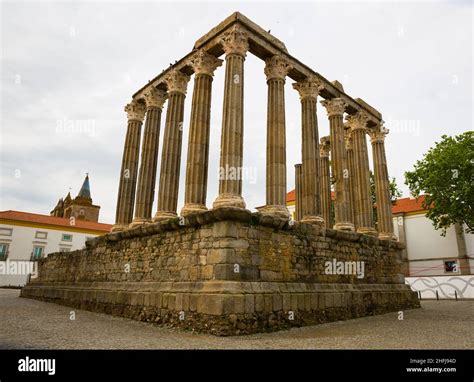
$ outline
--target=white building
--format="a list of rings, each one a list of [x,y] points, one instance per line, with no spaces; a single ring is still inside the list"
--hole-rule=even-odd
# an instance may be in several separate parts
[[[21,286],[25,284],[33,266],[30,262],[45,257],[50,253],[61,251],[65,252],[83,248],[86,240],[110,232],[112,225],[70,218],[57,217],[9,210],[10,211],[0,211],[0,286]]]
[[[395,234],[399,240],[406,243],[406,249],[403,254],[407,265],[404,275],[414,277],[423,276],[468,275],[474,274],[474,235],[465,233],[461,226],[455,225],[448,228],[445,236],[441,236],[441,230],[435,230],[431,220],[426,217],[426,210],[422,208],[423,196],[418,199],[410,198],[398,199],[392,209]]]
[[[428,276],[461,275],[474,275],[474,235],[464,233],[460,226],[452,226],[447,229],[446,236],[441,236],[441,230],[435,230],[431,220],[426,217],[426,210],[422,208],[423,196],[418,199],[410,198],[399,198],[392,208],[394,227],[394,233],[400,241],[406,243],[406,248],[403,252],[404,262],[404,274],[411,277]],[[293,218],[295,218],[295,191],[287,193],[287,206]]]

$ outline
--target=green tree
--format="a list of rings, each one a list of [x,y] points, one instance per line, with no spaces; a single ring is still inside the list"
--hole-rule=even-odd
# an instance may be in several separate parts
[[[370,171],[370,179],[371,197],[373,208],[373,212],[374,226],[377,222],[376,200],[375,177],[372,171]],[[398,198],[402,197],[402,192],[398,187],[396,183],[396,179],[392,178],[390,182],[390,198],[393,205]],[[335,217],[334,200],[331,204],[331,211],[332,221],[334,221]],[[335,183],[333,178],[331,178],[331,182],[332,186]]]
[[[443,135],[441,142],[435,142],[435,146],[431,148],[424,156],[422,160],[417,161],[413,170],[405,173],[406,183],[414,196],[418,197],[422,194],[426,195],[422,206],[427,209],[427,217],[432,220],[434,227],[442,230],[442,235],[446,235],[446,229],[451,225],[457,223],[466,226],[466,232],[474,233],[474,133],[470,131],[454,137]]]
[[[376,201],[376,195],[375,176],[371,170],[370,172],[370,182],[371,194],[373,209],[373,215],[374,225],[378,220],[377,216]],[[401,191],[398,187],[396,183],[396,179],[393,177],[390,181],[389,185],[390,187],[390,199],[392,204],[395,204],[396,200],[402,196],[402,192]]]

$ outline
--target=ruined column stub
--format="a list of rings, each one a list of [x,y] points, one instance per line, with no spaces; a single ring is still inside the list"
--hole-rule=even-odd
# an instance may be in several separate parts
[[[325,136],[320,139],[320,159],[319,157],[320,165],[320,202],[321,216],[323,217],[325,226],[327,228],[333,228],[332,215],[332,211],[331,204],[332,206],[331,189],[330,164],[329,156],[330,156],[330,136]]]

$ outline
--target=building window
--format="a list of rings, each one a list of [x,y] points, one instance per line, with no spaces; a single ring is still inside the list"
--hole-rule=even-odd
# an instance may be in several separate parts
[[[44,247],[42,246],[34,246],[33,249],[31,261],[36,261],[42,258],[44,254]]]
[[[72,248],[66,247],[60,247],[59,250],[61,252],[69,252],[71,249]]]
[[[12,236],[12,233],[13,229],[9,228],[0,228],[0,236]]]
[[[62,241],[66,241],[70,242],[72,241],[73,235],[69,234],[62,234]]]
[[[444,261],[444,267],[445,273],[458,273],[458,265],[457,261],[453,260],[449,260],[451,261]]]
[[[6,260],[8,256],[8,252],[9,244],[4,243],[0,243],[0,261],[4,261]]]
[[[37,231],[36,230],[35,237],[37,239],[47,239],[48,232],[47,234],[47,232]]]

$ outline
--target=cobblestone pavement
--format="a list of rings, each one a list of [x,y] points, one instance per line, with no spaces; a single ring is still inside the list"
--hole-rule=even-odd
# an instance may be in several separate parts
[[[403,321],[398,319],[398,313],[393,313],[288,330],[279,332],[235,337],[216,337],[208,335],[177,331],[127,319],[75,309],[75,321],[69,320],[72,308],[18,297],[19,290],[0,289],[0,349],[159,349],[313,349],[462,349],[474,349],[474,301],[423,301],[421,309],[404,311]]]

